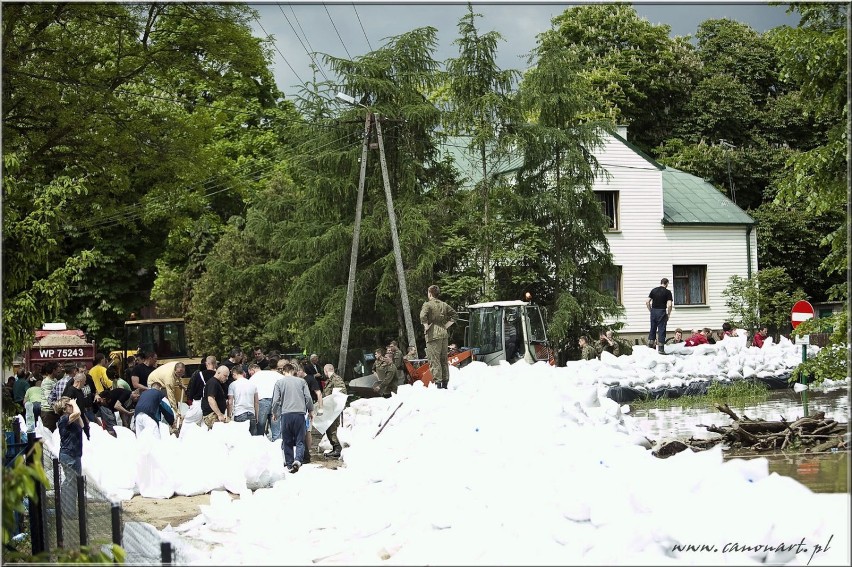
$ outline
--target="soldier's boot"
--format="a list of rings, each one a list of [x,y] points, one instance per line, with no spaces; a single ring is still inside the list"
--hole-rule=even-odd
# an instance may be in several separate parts
[[[328,458],[335,459],[339,459],[341,455],[342,447],[340,444],[336,444],[334,445],[333,446],[333,450],[329,453],[325,455]]]

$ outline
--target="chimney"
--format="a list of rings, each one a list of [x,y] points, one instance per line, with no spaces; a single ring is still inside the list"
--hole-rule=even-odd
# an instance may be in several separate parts
[[[616,128],[616,133],[625,140],[627,140],[627,126],[625,125],[617,125]]]

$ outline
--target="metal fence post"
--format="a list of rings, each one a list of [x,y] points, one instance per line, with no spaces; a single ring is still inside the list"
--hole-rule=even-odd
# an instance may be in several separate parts
[[[62,510],[61,499],[60,466],[59,459],[55,457],[52,459],[53,471],[54,497],[57,545],[60,549],[64,547]]]
[[[161,541],[161,561],[163,565],[171,565],[173,561],[172,554],[172,548],[171,543],[166,541]]]
[[[111,503],[112,537],[112,542],[116,545],[121,545],[122,534],[121,525],[121,515],[122,509],[120,503]]]
[[[36,499],[28,498],[28,503],[30,522],[30,529],[32,553],[34,556],[46,551],[47,547],[46,543],[45,514],[44,515],[46,492],[43,484],[37,481],[36,484]],[[35,436],[31,434],[27,436],[26,453],[26,461],[28,465],[34,465],[34,453],[36,442]]]
[[[81,546],[88,545],[87,521],[86,506],[86,476],[81,474],[77,476],[77,505],[79,521],[80,543]]]

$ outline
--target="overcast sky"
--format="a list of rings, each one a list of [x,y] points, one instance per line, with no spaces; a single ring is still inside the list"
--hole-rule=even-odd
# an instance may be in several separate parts
[[[419,27],[432,26],[438,30],[438,46],[434,57],[441,61],[458,55],[458,47],[451,44],[458,36],[458,21],[466,11],[466,2],[430,3],[380,3],[352,2],[300,3],[269,3],[249,2],[260,13],[260,23],[253,21],[253,27],[258,37],[273,36],[275,43],[273,66],[278,87],[289,96],[297,92],[299,84],[312,80],[309,52],[327,53],[339,57],[355,58],[383,45],[386,39]],[[786,14],[786,5],[771,5],[767,3],[635,2],[634,6],[640,16],[655,24],[668,24],[673,35],[694,35],[699,24],[708,19],[727,18],[746,23],[759,33],[783,24],[795,26],[799,20],[796,14]],[[524,69],[528,52],[535,47],[537,34],[549,29],[551,18],[578,4],[504,2],[474,3],[474,10],[484,16],[477,19],[477,26],[482,32],[497,31],[505,38],[498,48],[498,63],[502,68]]]

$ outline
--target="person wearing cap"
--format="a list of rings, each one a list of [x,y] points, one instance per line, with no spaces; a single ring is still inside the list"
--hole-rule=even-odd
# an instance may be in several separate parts
[[[137,438],[141,438],[145,432],[149,432],[157,439],[161,439],[159,423],[163,417],[170,426],[174,424],[175,416],[173,409],[167,404],[166,395],[160,382],[151,382],[148,388],[140,393],[135,409],[135,431]]]
[[[458,318],[457,312],[446,303],[440,300],[440,288],[436,285],[431,285],[427,290],[427,300],[423,303],[420,313],[420,321],[423,325],[426,343],[426,355],[428,359],[433,379],[438,388],[446,388],[449,376],[447,355],[448,351],[449,327],[455,323]]]

